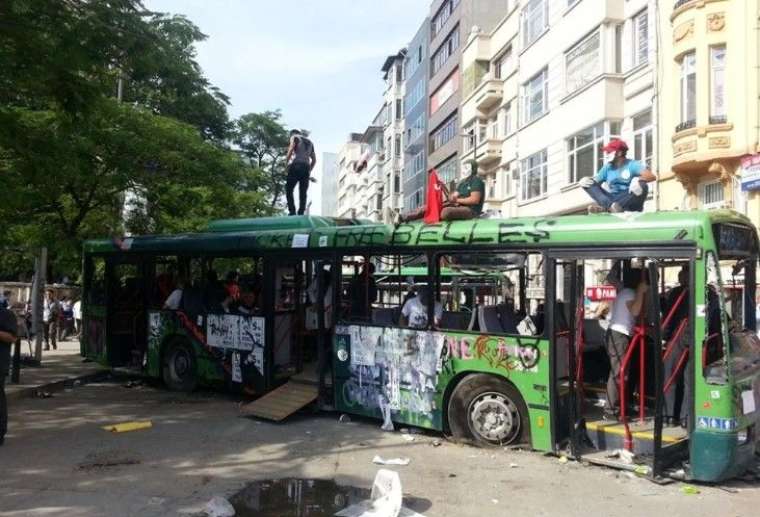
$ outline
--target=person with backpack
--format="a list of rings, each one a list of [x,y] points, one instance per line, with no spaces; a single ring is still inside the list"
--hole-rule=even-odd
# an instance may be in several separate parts
[[[286,158],[287,167],[286,194],[289,215],[296,215],[296,211],[293,193],[297,184],[299,191],[299,200],[298,215],[304,215],[307,202],[307,194],[311,173],[316,164],[316,156],[313,143],[307,137],[305,131],[295,129],[290,131],[290,142]]]

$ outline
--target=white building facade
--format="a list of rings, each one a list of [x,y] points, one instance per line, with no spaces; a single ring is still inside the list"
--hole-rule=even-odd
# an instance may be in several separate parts
[[[335,211],[335,216],[341,218],[367,218],[366,205],[363,200],[366,195],[365,173],[357,172],[364,155],[364,146],[362,142],[363,134],[352,133],[348,140],[338,152],[336,165],[337,173],[337,205]]]
[[[388,56],[382,68],[386,85],[385,96],[385,115],[383,123],[384,161],[382,165],[382,176],[383,180],[380,213],[376,220],[387,223],[393,222],[396,213],[403,208],[403,196],[401,180],[404,167],[404,142],[405,122],[404,111],[405,83],[404,71],[405,67],[406,49],[402,49],[398,54]]]
[[[612,136],[623,138],[630,146],[629,157],[644,160],[656,171],[655,126],[656,57],[655,0],[521,0],[513,2],[495,29],[487,33],[473,28],[461,56],[465,87],[461,105],[463,136],[462,171],[469,170],[469,163],[475,159],[487,187],[485,209],[494,211],[504,217],[554,215],[584,212],[591,201],[578,185],[580,179],[594,174],[603,164],[601,148]],[[647,208],[653,208],[657,193],[651,192]]]

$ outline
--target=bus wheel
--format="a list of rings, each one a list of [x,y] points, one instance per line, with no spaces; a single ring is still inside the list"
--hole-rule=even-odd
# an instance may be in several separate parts
[[[194,390],[197,384],[196,365],[196,358],[191,346],[186,340],[174,340],[168,346],[163,357],[162,377],[165,384],[171,391],[176,391],[189,392]]]
[[[448,424],[454,438],[483,445],[504,445],[527,442],[529,437],[527,410],[519,392],[509,383],[490,375],[476,374],[468,377],[458,384],[450,398],[448,410]]]

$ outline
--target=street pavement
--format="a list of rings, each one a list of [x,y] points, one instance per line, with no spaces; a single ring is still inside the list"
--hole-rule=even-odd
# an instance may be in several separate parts
[[[399,472],[408,506],[427,517],[446,516],[596,515],[755,516],[760,495],[759,485],[735,482],[723,487],[699,486],[700,494],[684,494],[680,483],[661,486],[622,472],[571,462],[562,465],[557,458],[534,452],[482,449],[446,442],[434,447],[437,434],[415,435],[414,441],[406,441],[400,432],[382,433],[377,421],[353,418],[347,423],[339,423],[337,414],[303,412],[279,425],[238,416],[238,401],[221,393],[201,392],[188,395],[168,392],[157,386],[143,385],[128,387],[126,381],[85,384],[59,392],[47,399],[25,398],[11,402],[10,431],[0,451],[0,516],[136,516],[197,515],[214,495],[229,497],[251,481],[288,477],[336,480],[337,484],[369,488],[379,467],[371,462],[374,456],[410,458],[409,466],[389,467]],[[101,429],[104,425],[137,420],[153,422],[151,429],[115,434]]]

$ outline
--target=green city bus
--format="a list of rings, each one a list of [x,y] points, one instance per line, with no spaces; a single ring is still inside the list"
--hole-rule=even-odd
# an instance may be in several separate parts
[[[743,473],[752,463],[757,449],[760,394],[760,348],[756,332],[755,307],[758,237],[749,219],[729,210],[717,210],[459,221],[428,225],[417,223],[392,226],[360,221],[305,216],[216,221],[203,233],[89,241],[84,244],[84,327],[81,354],[109,366],[132,369],[162,380],[172,390],[193,390],[197,385],[220,386],[260,398],[251,403],[276,412],[282,401],[270,397],[289,386],[313,386],[320,407],[444,432],[458,439],[484,445],[519,445],[622,468],[643,468],[653,477],[667,475],[703,481],[720,481]],[[650,285],[644,313],[638,323],[620,374],[621,414],[618,420],[603,419],[601,402],[609,371],[604,350],[604,321],[591,314],[588,294],[621,271],[639,275]],[[689,270],[676,333],[686,344],[683,353],[663,333],[676,309],[663,305],[680,270]],[[666,418],[666,397],[676,393],[684,420]],[[181,285],[181,303],[175,310],[165,307],[167,295]],[[635,452],[637,465],[610,456],[622,447]],[[422,312],[401,314],[407,300],[415,297]],[[230,303],[240,289],[243,311]]]

